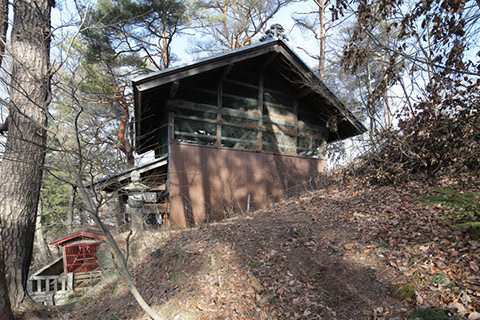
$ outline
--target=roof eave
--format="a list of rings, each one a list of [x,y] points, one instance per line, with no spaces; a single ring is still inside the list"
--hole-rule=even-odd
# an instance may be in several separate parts
[[[74,239],[78,237],[85,237],[93,239],[101,240],[105,241],[107,240],[105,236],[97,235],[89,233],[83,232],[78,232],[68,236],[54,241],[48,244],[50,245],[54,245],[61,244],[67,241]]]

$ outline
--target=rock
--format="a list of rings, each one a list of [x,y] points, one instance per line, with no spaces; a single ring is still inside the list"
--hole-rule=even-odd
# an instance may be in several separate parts
[[[352,250],[355,246],[355,244],[353,243],[348,243],[344,245],[344,249],[347,250]]]
[[[378,307],[374,309],[375,315],[378,315],[376,316],[382,315],[384,311],[383,307]]]
[[[471,320],[480,320],[480,313],[476,312],[473,312],[469,314],[468,319]]]
[[[449,309],[454,310],[458,313],[460,314],[464,314],[466,311],[465,307],[461,304],[458,302],[452,302],[447,305],[448,310]]]
[[[424,301],[422,297],[417,293],[419,292],[415,292],[415,294],[416,300],[418,305],[423,305]]]
[[[259,293],[263,291],[263,287],[259,280],[250,272],[248,273],[248,277],[250,281],[250,283],[254,290]]]

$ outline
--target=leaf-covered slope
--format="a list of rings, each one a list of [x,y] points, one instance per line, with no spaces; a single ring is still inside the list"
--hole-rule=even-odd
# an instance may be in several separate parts
[[[193,229],[147,234],[136,241],[137,249],[144,257],[135,270],[136,282],[140,291],[156,310],[168,319],[372,319],[406,319],[416,306],[441,307],[467,316],[480,308],[478,268],[480,257],[479,241],[465,229],[453,229],[444,221],[438,219],[443,213],[440,207],[423,204],[418,199],[432,190],[419,183],[397,186],[371,188],[352,182],[348,186],[342,185],[307,193],[300,197],[287,200],[253,214]],[[86,316],[96,319],[147,319],[120,282],[105,286],[100,294],[79,304],[55,308],[50,316],[58,320],[60,313],[67,312],[69,319],[82,319]]]

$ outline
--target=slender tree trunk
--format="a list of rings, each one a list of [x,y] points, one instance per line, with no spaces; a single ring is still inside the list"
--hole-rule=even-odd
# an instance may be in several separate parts
[[[373,90],[371,84],[371,74],[369,62],[367,61],[366,63],[367,81],[368,102],[367,103],[367,112],[369,119],[369,136],[373,147],[374,146],[375,146],[374,142],[374,138],[376,130],[375,112],[374,107],[372,100],[372,96]]]
[[[6,38],[8,27],[8,0],[0,0],[0,66],[2,65],[3,57],[5,53]],[[0,123],[0,134],[4,134],[8,129],[8,118],[4,123]]]
[[[42,263],[46,264],[50,261],[51,257],[51,253],[44,235],[42,223],[42,215],[43,211],[42,204],[40,201],[39,209],[37,214],[36,225],[36,230],[35,237],[36,235],[36,240],[40,253]]]
[[[390,86],[387,84],[384,95],[385,107],[385,119],[386,127],[387,129],[391,128],[392,124],[393,117],[392,112],[391,98],[390,91]]]
[[[392,108],[391,103],[390,88],[388,76],[387,71],[387,59],[386,55],[382,55],[382,63],[385,67],[384,73],[384,77],[383,81],[385,82],[384,103],[384,114],[385,128],[387,129],[391,127],[392,123]]]
[[[69,203],[69,209],[67,217],[67,231],[68,233],[72,233],[73,231],[73,224],[75,207],[76,199],[76,194],[77,192],[76,187],[73,186]]]
[[[319,68],[319,75],[320,79],[324,79],[325,65],[325,58],[326,36],[326,32],[325,11],[325,0],[317,0],[316,2],[319,7],[320,32],[320,47]]]
[[[124,219],[126,207],[122,200],[122,198],[118,193],[114,195],[115,203],[115,219],[118,227],[124,224],[125,223],[125,219]]]
[[[6,37],[8,26],[8,0],[0,0],[0,65],[2,64],[4,53],[5,53]]]
[[[163,39],[162,57],[163,65],[164,69],[165,69],[169,68],[170,64],[170,47],[168,35],[166,31],[167,30],[163,30]]]
[[[88,211],[98,227],[102,230],[113,250],[119,264],[119,270],[128,287],[130,292],[144,311],[154,320],[163,320],[164,318],[157,314],[155,310],[153,310],[143,298],[137,289],[128,269],[127,262],[117,243],[110,232],[99,218],[97,210],[81,181],[80,175],[76,176],[79,189],[79,194],[83,199]]]
[[[133,148],[130,142],[127,137],[127,131],[128,125],[130,121],[129,110],[129,105],[125,101],[125,97],[124,93],[119,92],[118,103],[122,106],[123,114],[119,130],[117,137],[119,141],[120,145],[120,150],[124,152],[127,162],[127,167],[130,168],[134,166],[135,158],[134,160]]]
[[[32,254],[36,217],[44,164],[46,145],[47,108],[50,98],[50,69],[49,58],[50,36],[50,3],[46,0],[16,0],[14,4],[14,20],[12,29],[11,44],[13,60],[10,89],[10,103],[8,121],[8,133],[0,177],[0,196],[1,240],[4,251],[5,273],[9,291],[10,300],[13,307],[18,307],[26,295],[26,286]]]

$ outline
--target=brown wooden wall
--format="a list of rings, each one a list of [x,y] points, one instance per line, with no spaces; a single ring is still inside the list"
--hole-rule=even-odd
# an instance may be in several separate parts
[[[175,142],[170,146],[170,169],[171,223],[177,227],[185,227],[218,220],[228,217],[228,213],[246,211],[248,195],[250,193],[250,209],[257,209],[270,202],[277,201],[305,190],[306,185],[310,185],[316,181],[318,176],[325,171],[325,160],[321,160],[266,153],[228,149],[223,149],[205,146],[182,144]]]

